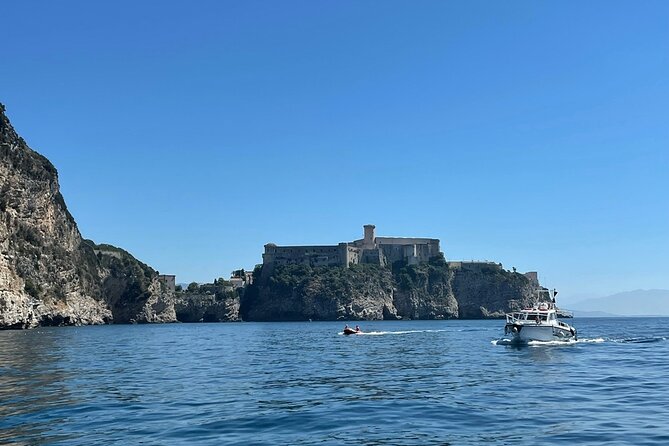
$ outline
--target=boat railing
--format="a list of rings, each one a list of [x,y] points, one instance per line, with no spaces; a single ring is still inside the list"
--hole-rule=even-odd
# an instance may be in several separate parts
[[[524,320],[521,314],[513,313],[507,313],[506,316],[506,322],[509,323],[515,323]]]

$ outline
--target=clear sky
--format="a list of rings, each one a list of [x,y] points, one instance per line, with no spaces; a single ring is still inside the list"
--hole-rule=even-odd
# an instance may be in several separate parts
[[[84,237],[122,247],[163,273],[176,273],[178,282],[210,281],[240,267],[251,268],[260,262],[264,244],[331,244],[361,238],[363,224],[376,223],[378,235],[437,237],[448,259],[489,259],[521,271],[538,270],[544,285],[559,288],[567,299],[644,288],[669,288],[669,1],[656,1],[249,1],[11,1],[2,2],[1,16],[0,97],[13,124],[29,145],[49,158],[59,170],[62,191]]]

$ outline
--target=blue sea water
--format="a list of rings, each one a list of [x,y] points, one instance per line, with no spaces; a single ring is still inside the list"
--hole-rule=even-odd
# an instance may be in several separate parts
[[[341,336],[342,323],[243,323],[73,327],[0,332],[0,444],[45,445],[126,445],[315,444],[398,445],[505,445],[556,444],[669,445],[669,318],[576,319],[572,321],[580,333],[578,343],[516,346],[497,341],[503,337],[503,321],[430,321],[366,322],[360,325],[367,335]]]

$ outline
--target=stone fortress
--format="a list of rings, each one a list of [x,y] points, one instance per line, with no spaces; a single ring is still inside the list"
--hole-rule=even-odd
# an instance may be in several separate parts
[[[300,264],[312,266],[340,266],[347,267],[357,264],[374,264],[382,266],[392,265],[394,262],[401,261],[409,265],[417,265],[444,254],[440,251],[440,240],[432,238],[376,237],[374,225],[364,225],[364,238],[350,242],[343,242],[336,245],[292,246],[278,246],[273,243],[266,244],[263,256],[263,275],[270,274],[274,267],[280,265]],[[484,260],[452,260],[446,262],[449,268],[459,271],[481,272],[487,270],[503,270],[503,264]],[[230,278],[230,291],[253,284],[253,271],[240,269],[232,272]],[[174,275],[159,275],[158,278],[168,290],[174,292],[176,279]],[[524,273],[531,283],[539,286],[537,271]]]
[[[342,266],[347,267],[354,264],[375,264],[383,266],[399,261],[403,261],[410,265],[426,262],[431,258],[441,255],[439,239],[425,238],[376,237],[374,225],[364,225],[364,238],[350,242],[343,242],[336,245],[308,246],[278,246],[272,243],[266,244],[263,256],[263,266],[270,266],[292,264],[304,264],[312,266]]]
[[[364,235],[363,239],[350,242],[343,242],[336,245],[304,246],[281,246],[271,243],[264,245],[263,264],[265,274],[269,273],[276,265],[302,264],[313,266],[341,266],[348,267],[354,264],[374,264],[385,266],[398,261],[403,261],[410,265],[414,265],[428,261],[432,258],[443,254],[440,250],[440,240],[431,238],[376,237],[374,225],[364,225]],[[484,260],[456,261],[447,261],[448,267],[456,271],[481,272],[485,270],[503,270],[503,264]],[[538,273],[533,271],[522,274],[533,284],[539,287]]]

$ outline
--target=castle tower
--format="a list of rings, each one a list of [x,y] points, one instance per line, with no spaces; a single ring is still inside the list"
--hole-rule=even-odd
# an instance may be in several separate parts
[[[364,230],[363,249],[372,249],[376,247],[375,238],[376,240],[375,233],[375,225],[368,224],[363,226]]]

